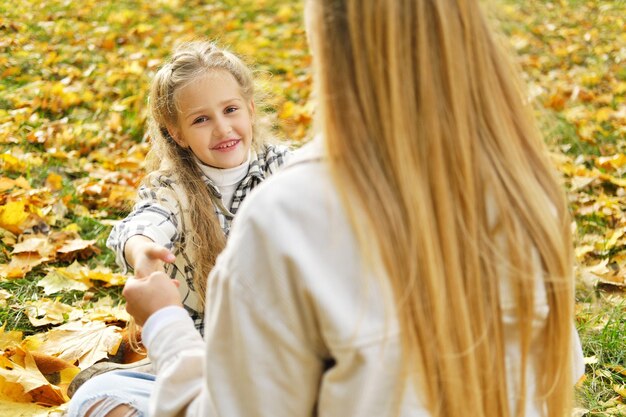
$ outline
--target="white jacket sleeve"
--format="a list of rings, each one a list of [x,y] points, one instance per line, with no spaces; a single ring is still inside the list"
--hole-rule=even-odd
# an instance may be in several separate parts
[[[145,327],[147,335],[145,342],[151,359],[156,369],[157,375],[155,389],[151,398],[150,415],[156,417],[172,417],[180,415],[188,409],[200,410],[209,404],[199,403],[199,399],[208,399],[203,376],[205,357],[205,345],[191,318],[183,308],[172,307],[161,310],[150,317]],[[211,416],[206,411],[194,415]]]

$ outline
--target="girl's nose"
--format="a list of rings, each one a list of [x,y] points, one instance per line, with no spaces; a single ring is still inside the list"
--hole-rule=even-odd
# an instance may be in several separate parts
[[[214,132],[215,136],[220,137],[226,136],[226,135],[230,133],[232,129],[230,125],[226,119],[222,118],[217,118],[215,127]]]

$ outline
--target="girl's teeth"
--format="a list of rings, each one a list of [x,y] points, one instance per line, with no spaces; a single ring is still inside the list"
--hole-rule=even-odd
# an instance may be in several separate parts
[[[237,141],[233,141],[229,142],[223,145],[218,147],[218,149],[223,149],[234,146],[234,145],[236,142]]]

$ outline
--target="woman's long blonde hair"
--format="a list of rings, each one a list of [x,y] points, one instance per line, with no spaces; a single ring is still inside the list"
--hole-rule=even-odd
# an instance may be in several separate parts
[[[564,193],[552,167],[509,59],[495,40],[476,0],[309,0],[310,38],[314,55],[322,131],[325,137],[331,169],[364,250],[378,255],[392,289],[401,330],[405,363],[433,416],[448,417],[524,416],[527,364],[536,370],[537,399],[548,416],[567,416],[572,399],[571,333],[573,312],[572,251],[569,217]],[[503,308],[499,294],[506,278],[511,283],[522,355],[519,374],[510,378],[520,384],[517,401],[510,410],[505,359]],[[546,325],[537,338],[532,337],[538,273],[535,252],[538,256],[549,308]],[[530,359],[530,348],[541,349],[536,363]]]

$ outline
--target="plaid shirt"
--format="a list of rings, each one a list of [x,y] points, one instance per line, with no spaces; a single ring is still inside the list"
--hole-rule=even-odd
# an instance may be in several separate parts
[[[172,251],[177,258],[173,264],[165,264],[165,270],[170,277],[179,281],[183,305],[194,320],[197,329],[203,334],[204,315],[201,307],[200,298],[194,287],[193,280],[195,255],[192,248],[184,243],[190,221],[187,197],[177,181],[176,175],[170,171],[157,171],[150,174],[146,183],[139,188],[136,203],[131,213],[114,227],[107,241],[107,246],[116,253],[116,262],[125,273],[132,269],[124,257],[124,247],[127,240],[134,235],[143,235]],[[229,209],[223,206],[221,193],[210,178],[205,175],[204,180],[211,193],[215,211],[225,235],[228,235],[234,215],[249,192],[285,163],[291,154],[286,147],[267,145],[259,152],[251,151],[248,173],[240,182],[235,191]]]

